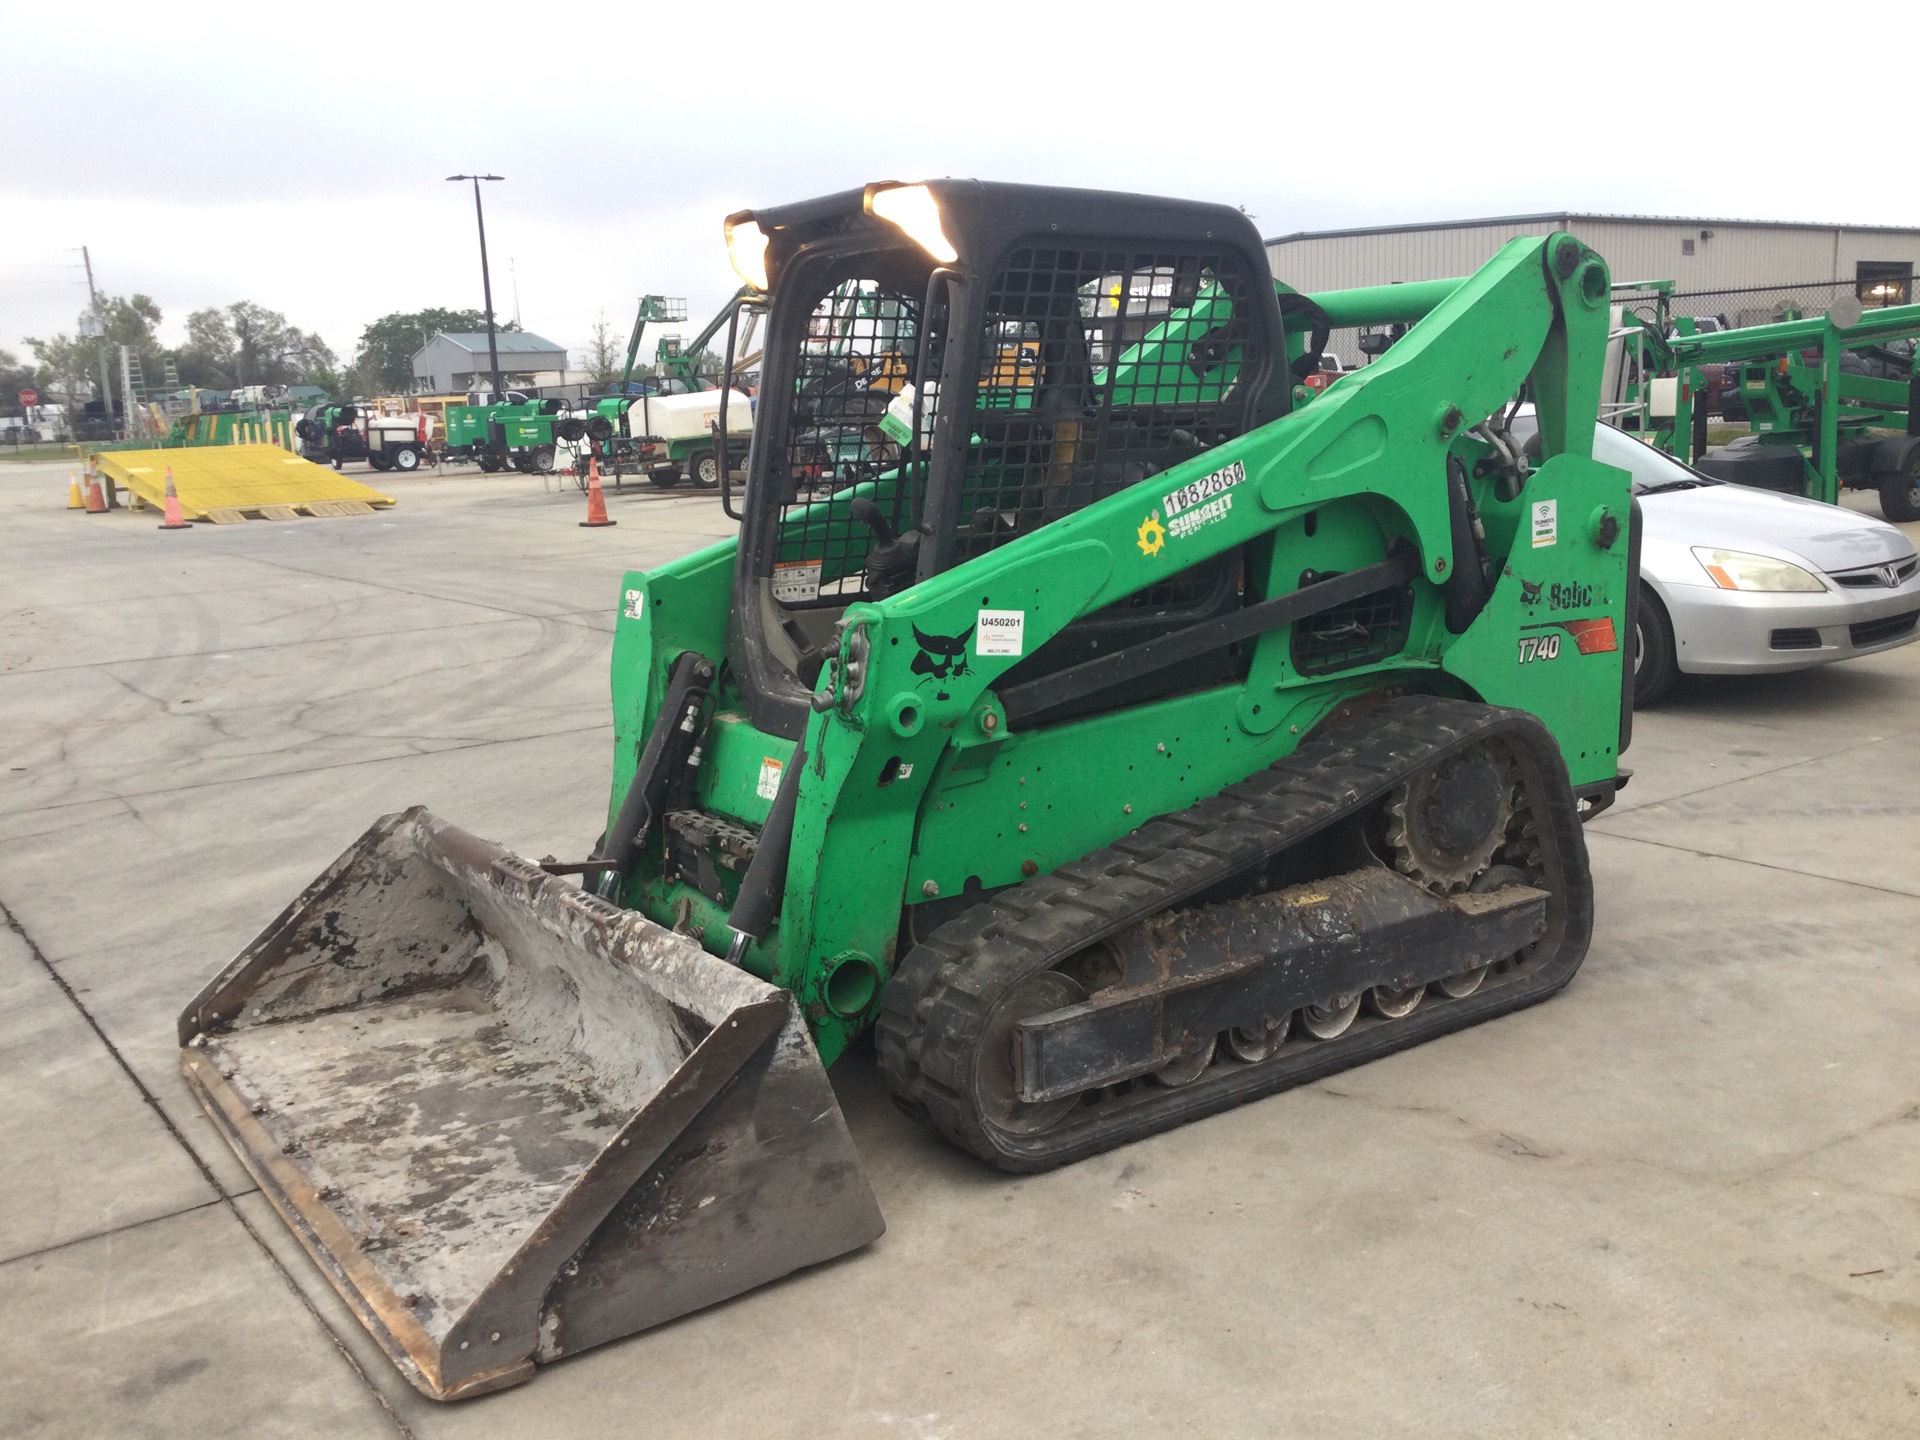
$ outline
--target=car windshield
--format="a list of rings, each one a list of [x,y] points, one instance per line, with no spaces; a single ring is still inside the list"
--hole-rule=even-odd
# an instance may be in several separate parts
[[[1632,477],[1632,489],[1637,496],[1719,485],[1723,483],[1664,453],[1632,435],[1602,423],[1596,428],[1593,454],[1596,460],[1627,470]],[[1537,458],[1538,453],[1536,417],[1529,406],[1515,417],[1510,428],[1515,437],[1528,447],[1530,456]]]

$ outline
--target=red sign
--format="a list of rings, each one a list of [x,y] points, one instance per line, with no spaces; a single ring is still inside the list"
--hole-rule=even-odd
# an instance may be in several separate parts
[[[24,389],[19,392],[19,403],[23,406],[34,406],[38,400],[37,392],[31,389]]]

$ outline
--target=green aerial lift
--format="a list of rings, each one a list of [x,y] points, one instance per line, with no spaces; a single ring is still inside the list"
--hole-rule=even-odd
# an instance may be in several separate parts
[[[1920,338],[1920,303],[1863,311],[1857,302],[1846,298],[1829,314],[1703,334],[1647,335],[1644,344],[1661,376],[1648,387],[1656,396],[1646,438],[1718,478],[1837,504],[1841,488],[1875,490],[1888,520],[1920,521],[1920,378],[1914,377],[1912,351],[1906,353],[1901,378],[1855,372],[1846,367],[1849,355],[1874,349],[1892,360],[1886,342]],[[1737,387],[1753,433],[1715,451],[1706,450],[1701,366],[1723,362]]]
[[[686,320],[686,301],[652,294],[640,299],[617,394],[591,400],[588,410],[556,422],[555,435],[573,447],[575,470],[584,486],[588,455],[598,456],[604,469],[617,479],[625,468],[641,469],[656,486],[669,489],[686,476],[707,488],[719,484],[721,446],[716,443],[719,383],[697,374],[697,359],[721,328],[733,317],[744,293],[737,293],[701,332],[683,345],[679,337],[661,337],[656,348],[657,378],[643,383],[640,394],[634,394],[633,372],[646,324]],[[727,451],[731,468],[737,468],[745,456],[751,426],[750,409],[738,410]],[[759,358],[748,354],[727,370],[729,380]]]
[[[992,1166],[1028,1172],[1069,1162],[1537,1002],[1566,985],[1588,949],[1595,904],[1581,821],[1614,799],[1630,716],[1621,638],[1633,634],[1637,535],[1627,475],[1591,458],[1610,291],[1605,263],[1568,234],[1514,240],[1470,279],[1304,298],[1274,286],[1258,231],[1233,207],[1065,189],[947,181],[882,185],[731,217],[728,244],[769,330],[745,489],[722,484],[739,536],[622,581],[613,644],[613,787],[586,860],[530,862],[416,808],[381,819],[192,1002],[179,1022],[185,1074],[287,1222],[396,1363],[430,1396],[466,1396],[526,1379],[536,1365],[710,1304],[871,1241],[883,1225],[823,1069],[871,1030],[881,1076],[908,1112]],[[906,431],[863,480],[809,500],[795,478],[822,429],[867,429],[890,355],[906,366]],[[1331,326],[1409,325],[1390,352],[1294,408]],[[1536,405],[1543,458],[1533,465],[1503,424],[1525,393]]]

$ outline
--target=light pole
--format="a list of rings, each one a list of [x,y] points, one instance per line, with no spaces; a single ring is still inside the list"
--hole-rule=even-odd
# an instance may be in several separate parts
[[[496,330],[492,303],[484,224],[484,218],[479,183],[483,181],[500,181],[505,178],[491,174],[457,174],[446,177],[449,182],[471,181],[473,185],[482,266],[485,309],[493,403],[499,403],[503,392],[497,352]]]

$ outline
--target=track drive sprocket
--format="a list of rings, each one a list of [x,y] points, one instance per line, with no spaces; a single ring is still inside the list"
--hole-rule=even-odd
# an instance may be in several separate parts
[[[1385,839],[1394,868],[1440,894],[1466,889],[1491,863],[1505,840],[1514,812],[1515,782],[1508,759],[1497,747],[1481,742],[1448,757],[1432,768],[1417,772],[1395,788],[1383,808],[1387,821]]]

